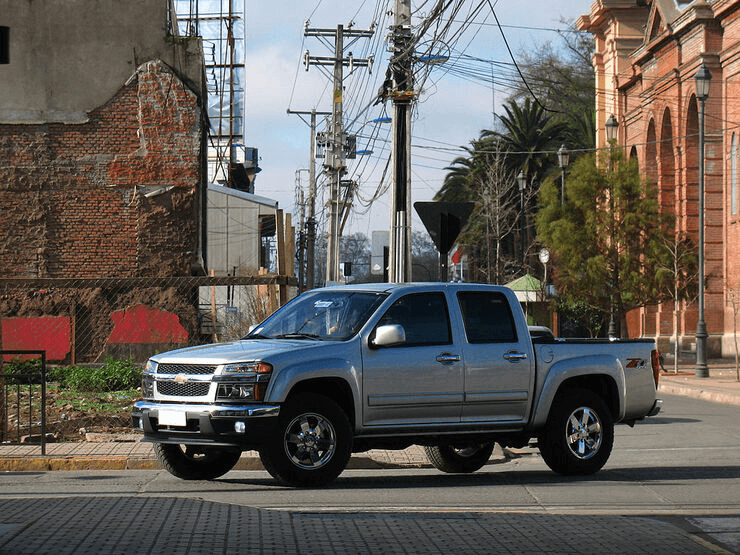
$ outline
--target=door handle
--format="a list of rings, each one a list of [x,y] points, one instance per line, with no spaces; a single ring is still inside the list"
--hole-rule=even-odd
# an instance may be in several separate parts
[[[456,355],[449,353],[441,353],[443,354],[437,355],[436,360],[441,363],[448,363],[459,362],[461,358],[460,355]]]
[[[503,355],[503,358],[510,362],[515,363],[527,359],[527,354],[525,353],[514,351],[509,351]]]

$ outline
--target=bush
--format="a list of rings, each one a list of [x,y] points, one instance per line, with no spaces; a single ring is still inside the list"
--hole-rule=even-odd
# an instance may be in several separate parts
[[[81,367],[77,366],[65,367],[60,367],[53,370],[51,380],[59,382],[63,386],[80,391],[89,391],[104,392],[117,391],[125,389],[133,389],[140,386],[142,375],[142,369],[133,363],[132,359],[118,360],[109,357],[104,360],[103,367]]]
[[[0,369],[0,374],[6,375],[5,383],[8,385],[15,385],[16,383],[25,384],[37,384],[41,383],[41,359],[37,358],[27,359],[23,360],[22,358],[18,357],[9,362],[3,363]]]

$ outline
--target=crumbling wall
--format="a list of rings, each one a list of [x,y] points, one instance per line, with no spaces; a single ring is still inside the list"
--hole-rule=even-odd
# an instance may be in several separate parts
[[[0,125],[0,277],[81,277],[189,275],[191,267],[199,264],[198,234],[202,161],[203,119],[199,98],[162,62],[152,61],[140,66],[133,77],[109,102],[89,113],[89,122],[81,124]]]

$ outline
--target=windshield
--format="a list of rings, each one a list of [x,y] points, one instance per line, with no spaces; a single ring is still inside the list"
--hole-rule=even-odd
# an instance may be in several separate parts
[[[386,296],[385,293],[317,290],[304,293],[280,309],[249,334],[246,338],[289,338],[331,340],[345,340],[355,335]]]

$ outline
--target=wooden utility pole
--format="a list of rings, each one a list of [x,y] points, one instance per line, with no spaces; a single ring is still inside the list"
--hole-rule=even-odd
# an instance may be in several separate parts
[[[324,161],[324,165],[331,176],[329,230],[327,253],[326,282],[339,280],[339,231],[340,203],[339,194],[341,178],[346,171],[345,158],[345,133],[342,119],[344,66],[349,67],[351,73],[355,67],[366,66],[371,68],[372,58],[355,60],[350,53],[349,57],[344,57],[345,38],[371,37],[374,32],[349,29],[345,30],[342,25],[338,25],[336,30],[305,28],[304,36],[334,37],[334,57],[311,57],[307,49],[304,57],[306,71],[312,65],[333,65],[333,93],[331,130]]]
[[[316,152],[316,115],[331,115],[331,112],[321,112],[314,109],[310,111],[295,111],[288,109],[288,114],[303,115],[310,115],[310,145],[309,180],[307,204],[308,212],[306,223],[306,289],[312,289],[315,285],[315,252],[316,230],[316,218],[315,214],[316,206],[316,172],[315,168]]]

